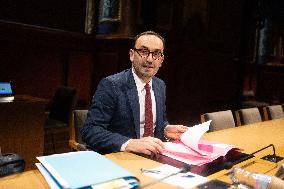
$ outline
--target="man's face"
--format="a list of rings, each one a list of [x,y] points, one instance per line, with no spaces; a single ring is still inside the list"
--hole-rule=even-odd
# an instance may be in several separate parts
[[[130,59],[133,65],[135,72],[138,76],[139,77],[146,82],[149,82],[152,77],[156,74],[161,66],[164,59],[163,51],[164,49],[163,43],[161,39],[154,35],[143,35],[137,39],[134,49],[130,49],[129,53],[130,55]]]

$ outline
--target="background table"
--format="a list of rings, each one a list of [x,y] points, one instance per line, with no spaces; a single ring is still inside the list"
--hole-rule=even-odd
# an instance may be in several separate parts
[[[35,169],[34,163],[36,162],[35,157],[43,155],[44,141],[44,123],[46,118],[45,113],[45,107],[48,101],[47,100],[35,97],[22,95],[20,96],[16,96],[13,102],[0,103],[0,144],[1,150],[3,154],[8,153],[16,153],[22,156],[26,163],[26,170]]]

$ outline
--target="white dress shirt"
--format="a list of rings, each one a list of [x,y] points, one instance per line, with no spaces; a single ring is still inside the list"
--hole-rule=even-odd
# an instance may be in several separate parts
[[[146,91],[145,87],[146,83],[138,77],[134,70],[133,66],[132,68],[132,72],[135,82],[138,94],[140,109],[140,138],[142,138],[144,133],[145,117],[145,99]],[[154,92],[152,86],[152,80],[150,80],[149,85],[150,85],[150,89],[152,104],[153,122],[153,132],[154,132],[156,124],[156,104]],[[125,149],[130,140],[129,140],[121,146],[121,151],[125,151]]]
[[[146,83],[138,77],[134,71],[134,68],[132,68],[132,71],[136,85],[138,93],[140,109],[140,138],[142,137],[144,133],[145,117],[145,99],[146,91],[145,87]],[[151,95],[152,104],[153,122],[153,131],[154,131],[156,124],[156,104],[154,92],[152,88],[152,80],[149,82]]]

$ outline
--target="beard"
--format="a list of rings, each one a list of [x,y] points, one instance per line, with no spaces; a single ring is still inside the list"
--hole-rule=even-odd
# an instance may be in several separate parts
[[[148,78],[149,79],[155,76],[155,75],[158,71],[158,68],[153,67],[149,68],[145,67],[142,65],[135,66],[134,64],[135,73],[140,77]]]

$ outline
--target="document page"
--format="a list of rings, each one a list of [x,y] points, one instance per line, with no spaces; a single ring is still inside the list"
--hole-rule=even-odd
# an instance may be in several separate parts
[[[184,188],[192,188],[196,186],[206,182],[210,180],[209,179],[205,177],[189,172],[185,173],[180,173],[178,174],[165,179],[163,182],[164,182],[177,186]],[[175,167],[165,164],[150,170],[144,173],[145,174],[147,175],[155,178],[158,179],[164,178],[166,176],[170,175],[179,171],[179,169]]]
[[[209,126],[211,122],[211,120],[208,121],[198,125],[192,126],[194,127],[189,127],[187,131],[186,132],[182,134],[181,139],[182,142],[187,146],[203,155],[206,155],[201,152],[203,151],[199,151],[198,145],[201,137],[203,134],[209,130]]]
[[[181,135],[181,140],[177,140],[173,142],[167,142],[163,144],[165,144],[165,148],[163,152],[163,155],[167,156],[172,158],[186,163],[192,165],[202,165],[211,162],[221,156],[225,156],[232,148],[236,148],[232,145],[211,141],[201,139],[202,135],[209,130],[209,126],[211,122],[211,120],[189,128],[186,132]]]

